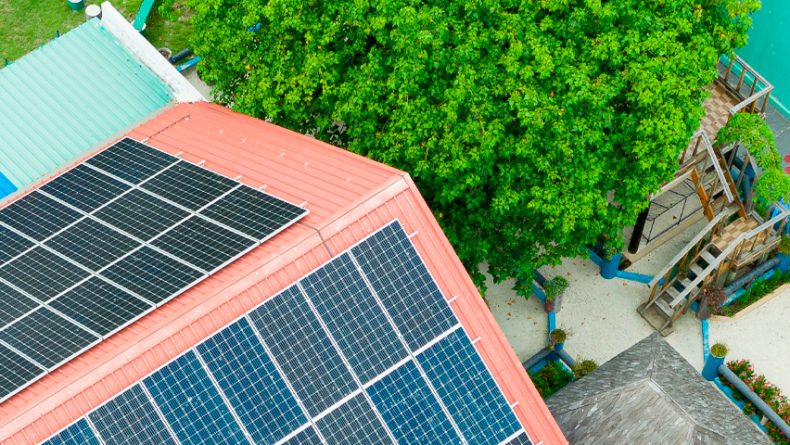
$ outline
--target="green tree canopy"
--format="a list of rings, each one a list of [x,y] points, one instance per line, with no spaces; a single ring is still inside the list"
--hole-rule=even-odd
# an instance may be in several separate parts
[[[632,223],[648,202],[646,196],[674,175],[679,155],[700,123],[707,86],[715,79],[717,56],[744,42],[750,13],[759,3],[755,0],[546,0],[538,1],[452,0],[429,2],[410,0],[188,0],[195,12],[196,52],[204,57],[200,71],[204,79],[215,84],[216,99],[242,112],[266,119],[408,171],[414,178],[456,250],[479,286],[484,282],[476,266],[486,260],[496,281],[515,276],[521,284],[529,281],[535,268],[578,254],[601,234],[619,240],[621,228]],[[247,30],[260,22],[257,33]]]

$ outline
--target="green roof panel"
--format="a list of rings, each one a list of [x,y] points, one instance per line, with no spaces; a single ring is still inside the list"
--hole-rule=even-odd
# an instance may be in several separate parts
[[[170,88],[120,43],[99,21],[94,19],[50,42],[0,71],[0,172],[20,189],[26,188],[44,176],[66,165],[98,145],[120,134],[168,105],[174,98]]]

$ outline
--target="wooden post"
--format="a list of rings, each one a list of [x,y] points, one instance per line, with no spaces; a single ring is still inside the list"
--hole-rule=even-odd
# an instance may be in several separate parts
[[[761,114],[764,114],[765,112],[766,107],[769,101],[769,98],[771,94],[771,91],[769,91],[764,97],[763,103],[760,110]]]
[[[723,79],[725,84],[727,83],[728,79],[733,67],[735,60],[734,56],[733,58],[730,59],[728,66]]]
[[[740,76],[736,88],[735,86],[735,91],[740,97],[740,88],[742,87],[746,71],[745,67],[742,67]]]

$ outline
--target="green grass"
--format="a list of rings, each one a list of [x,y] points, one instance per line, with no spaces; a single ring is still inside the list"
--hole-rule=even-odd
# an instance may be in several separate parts
[[[0,69],[5,59],[12,61],[39,47],[56,36],[56,31],[64,33],[84,22],[84,11],[74,12],[68,8],[66,0],[0,0]],[[172,20],[163,17],[158,8],[160,2],[156,3],[149,16],[144,34],[155,47],[168,47],[176,52],[188,46],[188,41],[192,34],[192,27],[189,21],[191,14],[186,10],[183,0],[175,0],[173,8],[175,13],[169,15]],[[114,0],[113,5],[132,22],[142,0]],[[86,4],[100,2],[87,0]]]

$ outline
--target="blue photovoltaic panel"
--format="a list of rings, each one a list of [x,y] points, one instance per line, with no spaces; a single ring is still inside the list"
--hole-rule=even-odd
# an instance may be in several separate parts
[[[255,443],[274,443],[307,422],[307,419],[246,319],[241,319],[207,340],[196,348]]]
[[[208,207],[200,213],[226,225],[261,240],[266,238],[282,228],[290,221],[298,219],[306,213],[304,209],[247,186],[242,186]]]
[[[31,241],[11,230],[1,225],[0,226],[0,265],[1,265],[22,253],[32,247],[35,243]]]
[[[130,186],[83,164],[81,164],[41,187],[40,190],[49,194],[60,200],[85,212],[90,212],[100,207],[130,188]]]
[[[52,312],[48,309],[41,307],[13,324],[0,331],[0,339],[42,365],[49,369],[94,343],[99,339],[94,335]]]
[[[172,205],[156,197],[139,190],[133,190],[95,213],[96,217],[118,228],[123,231],[144,241],[148,241],[179,222],[189,216],[189,212]]]
[[[387,226],[355,247],[351,251],[384,304],[399,330],[404,336],[410,348],[414,351],[458,323],[452,311],[407,236],[398,223],[394,223]]]
[[[38,303],[4,283],[0,282],[0,329],[39,306]]]
[[[108,334],[152,308],[149,304],[97,277],[93,277],[49,303],[49,306],[103,336]]]
[[[283,445],[323,445],[323,443],[316,432],[312,427],[308,427],[308,428],[302,431],[290,439],[286,441]]]
[[[185,289],[204,276],[198,271],[148,247],[143,247],[103,271],[101,275],[115,282],[148,300],[157,304],[169,298],[178,292]]]
[[[193,211],[197,211],[225,193],[237,186],[238,182],[189,163],[182,161],[143,185],[143,188]]]
[[[81,419],[45,442],[41,445],[102,445],[92,432],[87,422],[83,419]]]
[[[81,213],[45,196],[37,191],[33,191],[29,194],[20,198],[0,211],[0,222],[7,224],[22,233],[38,241],[42,241],[53,234],[61,230],[82,217]]]
[[[306,294],[308,295],[355,372],[363,384],[371,380],[399,361],[405,358],[408,354],[358,271],[347,254],[344,254],[309,275],[301,281]]]
[[[408,444],[421,444],[442,445],[461,444],[462,442],[413,362],[408,362],[368,388],[368,393],[391,431],[399,443]]]
[[[155,240],[152,245],[180,258],[194,265],[203,270],[212,271],[218,268],[242,252],[254,246],[256,242],[199,217],[195,216],[184,222]]]
[[[467,441],[468,445],[481,445],[498,444],[520,429],[521,425],[472,344],[462,329],[458,329],[419,355],[417,359]]]
[[[70,229],[55,236],[44,244],[45,245],[94,271],[98,271],[141,245],[136,241],[109,227],[93,219],[86,218],[73,225]]]
[[[134,184],[138,184],[156,174],[171,164],[175,163],[179,159],[129,138],[125,138],[86,161],[87,163],[124,180]]]
[[[532,443],[526,433],[522,433],[517,436],[507,443],[506,445],[532,445]]]
[[[39,376],[44,374],[44,370],[5,346],[0,345],[0,398],[3,398],[15,391],[26,382]]]
[[[182,445],[199,445],[222,444],[235,445],[248,443],[239,425],[238,425],[194,353],[189,351],[143,381]]]
[[[41,247],[37,247],[0,268],[0,277],[33,297],[45,302],[89,276],[89,272],[48,250]]]
[[[296,392],[312,416],[317,415],[353,391],[357,386],[330,340],[322,329],[318,320],[311,311],[304,297],[294,285],[250,312],[250,317]]]
[[[316,426],[330,445],[389,444],[393,443],[389,437],[385,428],[362,393],[360,393],[338,408],[316,422]]]
[[[88,415],[104,445],[177,445],[146,395],[139,385],[134,385]]]

